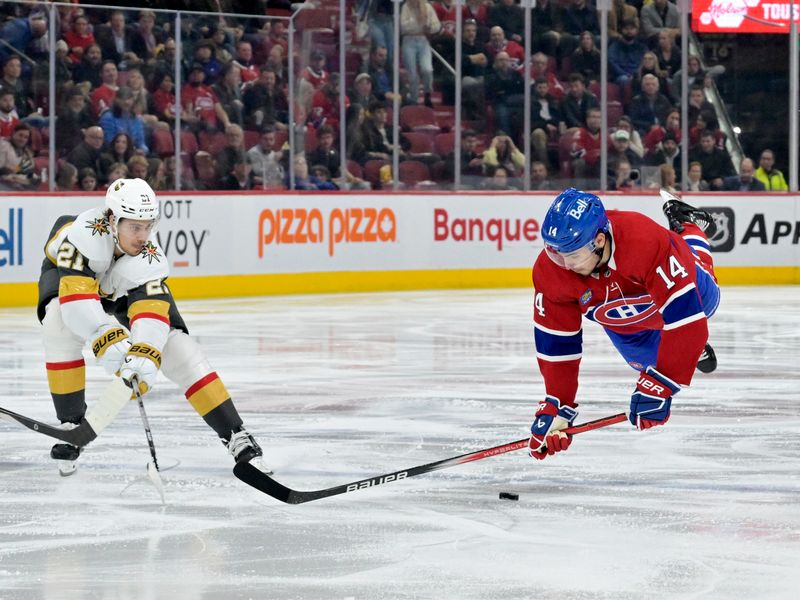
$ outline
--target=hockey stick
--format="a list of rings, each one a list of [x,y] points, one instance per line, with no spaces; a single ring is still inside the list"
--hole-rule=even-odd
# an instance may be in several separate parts
[[[142,395],[140,391],[138,378],[134,376],[131,380],[132,388],[138,404],[140,415],[142,420],[152,459],[147,465],[147,471],[148,477],[158,491],[161,498],[162,504],[166,504],[163,483],[160,476],[155,447],[150,427],[148,418],[145,411]]]
[[[115,378],[106,388],[99,401],[92,406],[79,424],[70,429],[63,429],[58,426],[53,426],[0,407],[0,419],[18,423],[34,431],[60,440],[76,446],[83,447],[96,438],[98,434],[102,432],[130,399],[131,390],[121,378]]]
[[[285,503],[298,504],[355,491],[409,478],[426,473],[518,450],[528,446],[529,437],[520,440],[407,469],[373,477],[321,490],[305,491],[293,490],[283,485],[247,462],[238,463],[234,468],[235,476],[249,485]],[[565,433],[572,435],[601,428],[627,420],[627,413],[620,413],[564,429]]]

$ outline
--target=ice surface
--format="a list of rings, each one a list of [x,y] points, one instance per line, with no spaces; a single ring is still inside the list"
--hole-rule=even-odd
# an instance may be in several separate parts
[[[163,473],[168,505],[164,508],[144,475],[149,451],[134,403],[83,453],[77,475],[61,479],[48,456],[51,440],[10,423],[0,423],[0,596],[1,600],[289,598],[491,598],[628,599],[750,598],[793,599],[800,597],[800,375],[800,290],[787,288],[724,288],[722,306],[712,321],[711,338],[721,364],[715,374],[697,376],[692,387],[678,395],[667,427],[637,433],[625,423],[580,435],[566,454],[537,463],[520,451],[364,491],[296,506],[284,505],[240,483],[231,475],[232,459],[172,384],[163,379],[145,399],[162,467],[178,466]],[[318,489],[433,461],[524,437],[543,388],[533,359],[530,290],[495,290],[257,298],[179,303],[189,327],[200,339],[280,481],[297,489]],[[0,405],[53,423],[37,323],[32,310],[0,310]],[[626,410],[635,374],[619,357],[597,325],[586,323],[579,422]],[[107,380],[101,368],[87,367],[90,402]],[[501,490],[521,494],[518,502],[497,500]]]

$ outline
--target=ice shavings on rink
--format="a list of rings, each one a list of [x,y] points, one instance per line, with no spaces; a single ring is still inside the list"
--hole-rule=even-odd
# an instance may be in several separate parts
[[[145,400],[162,466],[168,505],[164,508],[144,475],[149,455],[139,415],[133,402],[85,452],[75,477],[60,478],[47,455],[52,441],[18,426],[0,421],[0,600],[115,598],[125,599],[300,598],[614,598],[796,598],[800,556],[800,406],[798,396],[800,349],[800,291],[788,288],[724,288],[721,308],[709,324],[720,367],[713,375],[696,375],[693,386],[676,397],[668,426],[639,433],[624,423],[578,436],[567,453],[538,463],[521,451],[363,491],[296,506],[282,504],[234,479],[226,451],[173,385],[163,378]],[[319,489],[523,438],[543,389],[533,357],[530,290],[500,290],[257,298],[179,303],[190,330],[197,335],[281,482],[296,489]],[[43,363],[39,326],[30,310],[0,310],[0,405],[47,422],[54,422]],[[635,378],[598,327],[586,322],[578,422],[626,410]],[[87,366],[88,400],[92,401],[107,379],[101,368]],[[519,494],[519,501],[497,500],[502,490]]]

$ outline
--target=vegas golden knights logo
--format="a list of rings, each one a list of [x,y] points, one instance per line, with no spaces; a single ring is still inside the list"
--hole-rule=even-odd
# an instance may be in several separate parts
[[[148,261],[148,264],[152,264],[153,261],[160,262],[161,253],[159,252],[157,247],[150,241],[147,241],[142,250],[140,254],[142,257]]]
[[[109,223],[107,218],[103,217],[87,221],[86,228],[91,230],[93,236],[97,234],[101,236],[109,233]]]

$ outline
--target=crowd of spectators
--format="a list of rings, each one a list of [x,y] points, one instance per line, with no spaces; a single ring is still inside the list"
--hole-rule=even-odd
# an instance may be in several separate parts
[[[681,90],[678,12],[670,0],[613,1],[608,17],[608,139],[601,139],[599,13],[585,0],[539,0],[532,10],[530,146],[525,146],[524,10],[516,0],[468,0],[462,8],[462,40],[455,39],[457,10],[453,0],[405,0],[400,9],[400,48],[394,48],[392,0],[348,1],[348,45],[345,64],[339,64],[338,3],[318,1],[306,9],[308,25],[298,19],[294,48],[290,48],[286,20],[187,14],[182,16],[182,54],[178,57],[173,15],[146,10],[107,10],[76,4],[57,8],[56,40],[49,40],[47,7],[43,3],[5,4],[0,13],[0,65],[0,185],[16,190],[46,187],[49,146],[49,49],[54,41],[56,66],[55,181],[58,190],[94,190],[121,176],[143,177],[156,189],[172,189],[179,170],[183,189],[370,189],[398,180],[405,186],[449,188],[455,180],[455,144],[461,144],[459,172],[466,186],[488,189],[522,189],[521,177],[529,160],[532,189],[561,186],[563,179],[592,189],[599,184],[602,150],[608,151],[608,187],[622,191],[654,187],[681,188],[681,102],[689,108],[689,187],[693,190],[784,190],[788,187],[770,149],[761,151],[758,164],[746,157],[735,168],[707,92],[722,68],[705,68],[697,55],[688,59],[689,90]],[[461,132],[454,132],[455,70],[461,79]],[[394,90],[393,55],[400,53],[400,90]],[[294,52],[295,90],[289,90],[289,52]],[[290,112],[295,121],[294,157],[288,144]],[[175,120],[181,121],[179,161],[175,159]],[[401,131],[392,129],[393,107],[399,106]],[[400,154],[400,173],[391,173],[394,150]],[[176,64],[181,76],[180,105],[176,102]],[[345,122],[341,124],[340,91],[345,90]],[[346,155],[341,157],[340,130],[346,131]],[[263,17],[268,11],[267,2],[254,2]],[[461,43],[461,65],[455,65],[456,44]]]

